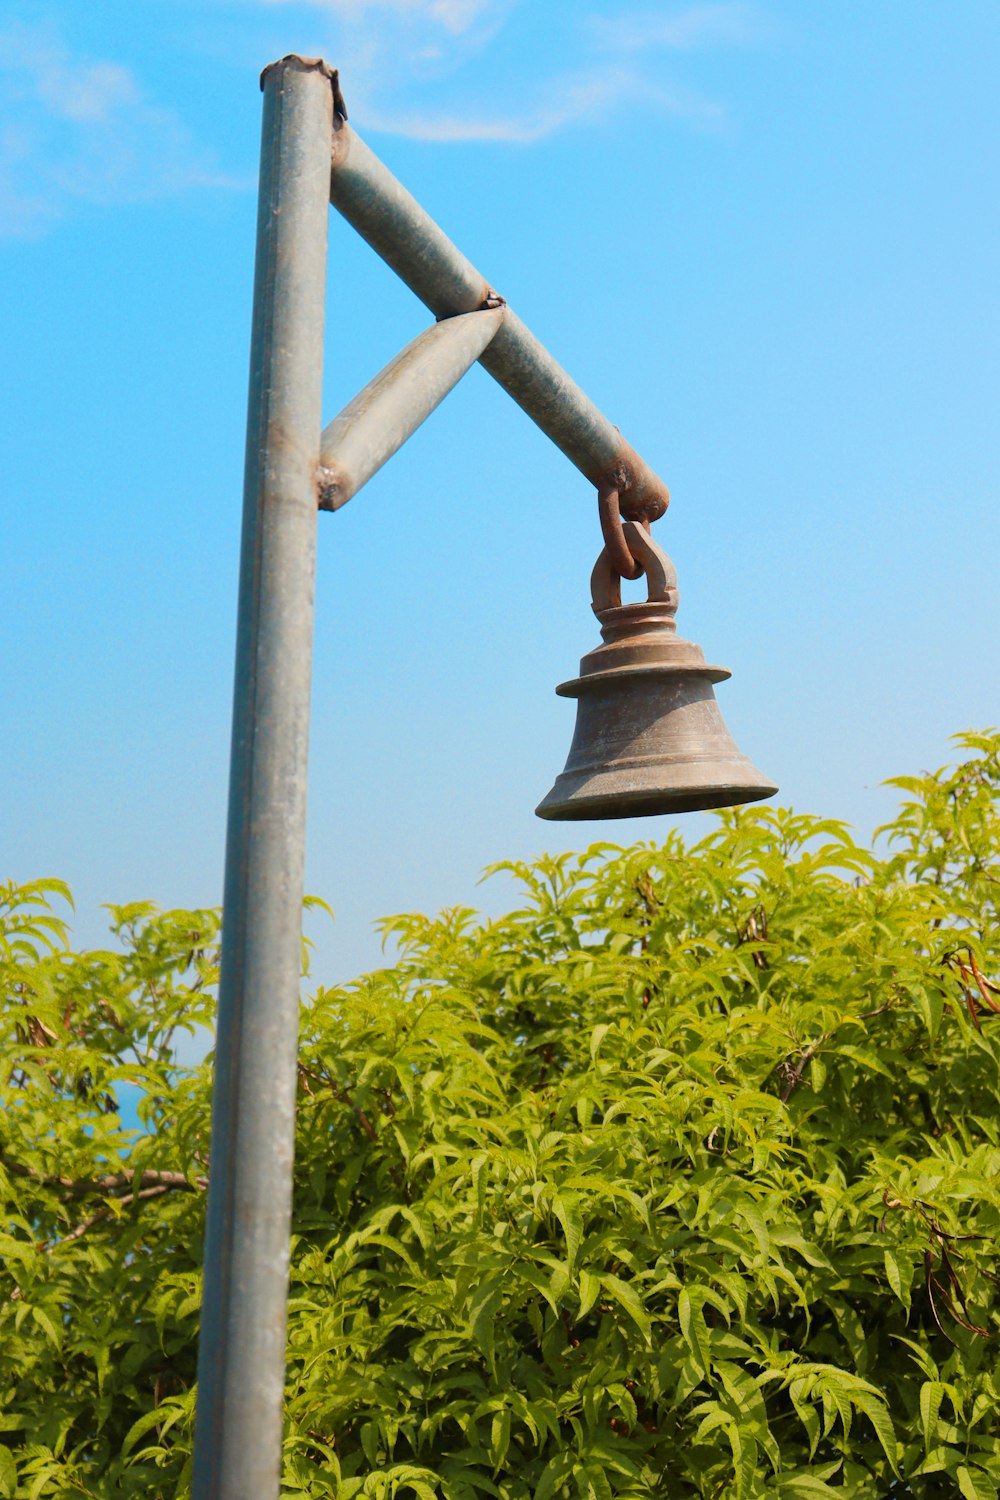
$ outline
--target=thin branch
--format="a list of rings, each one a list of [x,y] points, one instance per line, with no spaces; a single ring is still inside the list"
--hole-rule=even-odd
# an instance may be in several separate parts
[[[780,1097],[782,1102],[786,1103],[795,1089],[801,1082],[806,1069],[820,1047],[831,1038],[826,1034],[816,1042],[806,1047],[801,1054],[797,1064],[793,1067],[786,1063],[784,1074],[785,1081],[781,1090]]]
[[[309,1097],[315,1097],[313,1090],[309,1086],[308,1080],[318,1083],[322,1083],[329,1088],[333,1097],[337,1102],[346,1104],[354,1113],[366,1135],[373,1141],[377,1138],[377,1133],[371,1121],[363,1109],[356,1105],[350,1092],[346,1088],[340,1087],[328,1076],[321,1077],[301,1063],[297,1064],[299,1079]]]
[[[71,1201],[91,1196],[120,1197],[133,1197],[137,1200],[150,1196],[147,1186],[159,1193],[165,1191],[201,1192],[207,1188],[208,1180],[203,1175],[192,1179],[182,1172],[147,1168],[123,1170],[91,1179],[75,1179],[64,1176],[46,1175],[18,1162],[3,1159],[3,1166],[13,1176],[26,1178],[60,1193]]]

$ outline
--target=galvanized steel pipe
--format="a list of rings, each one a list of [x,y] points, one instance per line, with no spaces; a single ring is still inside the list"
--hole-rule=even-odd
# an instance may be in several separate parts
[[[319,448],[332,98],[330,69],[318,61],[286,58],[265,73],[263,126],[221,968],[193,1487],[193,1500],[274,1500],[279,1494],[296,1081],[308,734],[317,515],[315,477]]]
[[[332,204],[439,318],[497,305],[502,299],[349,125],[338,117],[334,125],[330,196]],[[654,521],[664,513],[670,500],[667,488],[509,308],[498,333],[479,357],[481,363],[588,479],[600,488],[612,486],[619,492],[622,513],[632,519]]]
[[[430,414],[481,355],[503,323],[503,307],[450,317],[425,330],[391,361],[322,432],[318,478],[319,505],[323,509],[338,510],[373,476]]]

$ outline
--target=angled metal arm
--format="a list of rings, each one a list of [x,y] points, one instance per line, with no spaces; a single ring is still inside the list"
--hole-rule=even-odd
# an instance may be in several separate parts
[[[481,355],[503,323],[503,307],[459,315],[435,324],[412,341],[358,394],[322,432],[318,484],[320,509],[335,510],[344,505],[377,471],[417,429]]]
[[[419,204],[343,119],[335,119],[330,194],[332,204],[440,319],[493,306],[503,301]],[[512,311],[508,307],[500,330],[479,357],[482,364],[588,479],[600,488],[611,485],[619,490],[622,513],[632,519],[657,520],[670,502],[667,488]]]

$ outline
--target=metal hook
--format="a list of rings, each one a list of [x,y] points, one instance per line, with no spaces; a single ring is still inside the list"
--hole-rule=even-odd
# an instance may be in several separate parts
[[[645,573],[647,581],[647,602],[666,604],[676,610],[678,596],[676,570],[672,561],[642,525],[630,520],[619,521],[622,539],[633,565],[633,572],[624,576],[612,556],[608,545],[603,549],[594,567],[591,578],[592,603],[596,613],[621,606],[621,577],[625,576],[634,579]]]
[[[644,570],[633,557],[623,533],[623,523],[620,507],[619,485],[610,482],[598,490],[598,506],[601,528],[611,565],[622,579],[636,580]]]

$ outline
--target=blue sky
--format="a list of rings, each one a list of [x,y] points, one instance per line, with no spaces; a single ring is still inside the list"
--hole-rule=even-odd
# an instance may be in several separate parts
[[[339,64],[352,122],[672,488],[673,505],[656,533],[679,567],[682,630],[735,673],[718,698],[739,745],[781,786],[780,802],[852,821],[865,835],[893,806],[880,780],[947,760],[951,732],[997,722],[997,560],[1000,542],[998,205],[1000,10],[993,0],[615,4],[577,0],[101,0],[9,0],[0,27],[0,242],[4,289],[5,528],[0,567],[7,631],[0,671],[4,769],[0,821],[4,874],[64,876],[78,893],[77,940],[101,941],[101,901],[217,902],[221,885],[262,65],[292,49]],[[566,757],[574,710],[551,691],[598,640],[586,586],[599,543],[593,492],[483,371],[476,369],[390,465],[341,514],[321,517],[307,886],[336,907],[336,926],[317,928],[319,976],[339,979],[379,961],[371,922],[383,913],[465,903],[500,909],[509,891],[475,884],[486,863],[599,838],[657,837],[663,823],[543,825],[532,812]],[[325,386],[330,417],[429,317],[342,222],[331,222]]]

